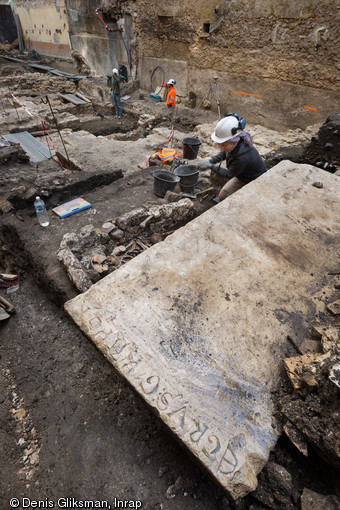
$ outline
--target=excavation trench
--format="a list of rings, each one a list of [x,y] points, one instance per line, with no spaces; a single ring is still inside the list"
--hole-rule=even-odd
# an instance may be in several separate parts
[[[23,494],[36,496],[34,482],[40,485],[42,492],[56,499],[65,489],[70,494],[87,479],[86,493],[95,493],[101,487],[101,497],[109,500],[129,494],[136,499],[142,497],[151,508],[168,508],[169,503],[174,510],[194,507],[198,510],[240,507],[227,499],[225,492],[190,461],[161,424],[147,409],[142,400],[118,378],[111,365],[93,344],[103,350],[94,337],[91,344],[62,310],[62,305],[79,294],[56,255],[65,236],[70,241],[83,232],[90,238],[99,230],[99,242],[93,246],[95,251],[86,255],[88,265],[107,265],[106,260],[117,247],[125,247],[114,256],[119,266],[107,277],[120,285],[118,274],[125,274],[127,282],[134,271],[147,273],[146,268],[151,253],[159,253],[164,265],[162,247],[166,246],[169,261],[173,260],[174,278],[188,262],[182,260],[185,249],[169,249],[191,225],[185,221],[159,225],[154,224],[147,233],[137,232],[140,225],[151,216],[150,207],[160,208],[171,204],[153,195],[152,168],[138,167],[142,156],[151,155],[157,147],[166,145],[168,134],[150,142],[149,135],[155,127],[169,126],[169,119],[152,121],[137,128],[128,114],[119,127],[105,115],[104,119],[85,120],[79,125],[101,136],[109,132],[120,138],[119,145],[112,145],[103,161],[103,145],[97,146],[93,160],[88,147],[101,142],[101,138],[87,138],[77,130],[70,134],[68,141],[74,168],[82,168],[86,162],[88,169],[62,172],[52,164],[40,165],[32,177],[25,172],[25,165],[18,164],[19,178],[5,166],[5,189],[11,191],[10,202],[16,210],[2,217],[0,262],[2,271],[19,273],[20,289],[8,297],[16,307],[16,315],[1,325],[1,372],[7,388],[5,418],[13,405],[11,389],[15,388],[28,419],[19,418],[8,427],[7,458],[12,458],[11,468],[5,478],[4,498],[11,496],[14,487]],[[300,505],[300,496],[305,486],[325,494],[334,494],[333,471],[316,456],[312,446],[306,460],[283,437],[270,454],[269,461],[259,476],[260,484],[256,491],[241,500],[245,507],[296,508]],[[39,228],[32,205],[37,190],[42,190],[49,209],[81,194],[92,204],[92,208],[62,220],[50,212],[49,228]],[[176,323],[160,333],[163,339],[176,328],[181,328],[194,304],[196,316],[201,311],[204,297],[210,290],[210,282],[197,300],[191,293],[175,296],[163,316],[171,312]],[[185,335],[169,338],[170,353],[179,362],[201,341],[199,352],[205,351],[202,336],[189,334],[199,323],[192,319]],[[113,241],[102,226],[108,223],[124,232],[123,223],[116,225],[117,219],[137,209],[143,210],[136,225],[131,222],[129,236]],[[25,464],[18,443],[19,439],[29,442],[40,461]],[[144,306],[137,291],[138,279],[136,274],[137,288],[123,289],[123,295],[131,297],[131,309],[138,313],[137,303]],[[104,319],[122,306],[122,300],[117,299],[109,310],[105,308],[116,293],[114,286],[106,304],[100,307],[106,312]],[[155,300],[164,281],[160,276],[158,281],[142,282],[143,289],[152,284],[151,298]],[[223,309],[231,309],[237,292],[223,289]],[[206,253],[191,240],[187,245],[190,261]],[[196,207],[192,218],[201,219],[212,204],[200,204],[192,200]],[[189,137],[196,124],[183,114],[180,125]],[[291,319],[279,309],[275,316],[285,331]],[[278,396],[291,391],[283,376],[283,384],[272,393]],[[266,256],[279,257],[281,252],[272,244],[266,247]],[[171,397],[163,393],[160,397],[161,407],[155,413],[160,415]],[[279,259],[285,264],[293,259],[298,265],[299,251]],[[201,275],[197,265],[188,279],[191,286]],[[243,437],[233,437],[232,447],[244,448]],[[212,232],[209,228],[205,236],[216,248],[219,238],[211,240]],[[143,380],[144,396],[149,393],[151,381]],[[290,343],[281,348],[290,355],[296,354]],[[254,236],[258,241],[256,249],[263,249],[264,237]],[[219,395],[227,398],[228,388],[220,386]],[[78,258],[85,249],[85,244],[73,254]],[[325,164],[326,150],[316,163]],[[153,234],[158,234],[158,244],[150,242]],[[23,179],[26,192],[17,191]],[[205,275],[215,274],[212,263]],[[17,474],[22,463],[26,466],[21,476]],[[204,449],[212,456],[211,442]],[[179,144],[183,134],[179,132],[175,143]],[[98,283],[103,285],[105,267]],[[306,319],[300,317],[296,324],[302,325]],[[139,242],[148,249],[138,250]],[[99,253],[106,259],[93,258]],[[327,297],[334,297],[327,288]],[[258,300],[257,309],[264,305]],[[44,179],[51,172],[52,179]],[[202,366],[199,358],[196,368]],[[169,412],[179,410],[174,406]]]
[[[15,305],[17,311],[0,334],[8,346],[6,359],[13,362],[9,375],[15,379],[16,391],[23,399],[31,424],[26,420],[25,427],[37,428],[39,436],[34,448],[39,452],[40,462],[46,468],[53,462],[53,479],[68,484],[71,490],[74,483],[72,475],[64,480],[64,463],[59,462],[66,451],[76,457],[81,444],[91,449],[91,434],[105,442],[105,450],[93,479],[109,480],[112,476],[106,467],[110,455],[119,458],[119,467],[114,470],[124,480],[116,494],[123,498],[123,491],[130,490],[138,480],[146,486],[148,500],[157,504],[152,480],[157,480],[157,488],[164,493],[177,493],[173,507],[182,510],[187,498],[195,502],[196,508],[216,507],[225,498],[224,491],[210,482],[204,470],[197,470],[195,466],[133,392],[117,378],[101,353],[96,351],[59,309],[55,309],[49,303],[51,299],[61,307],[66,300],[76,294],[65,274],[64,268],[51,261],[51,255],[60,243],[52,243],[53,219],[50,233],[40,229],[33,217],[25,220],[6,225],[2,230],[1,265],[5,271],[19,271],[21,289],[7,298]],[[271,500],[273,491],[277,494],[279,479],[277,470],[285,466],[285,476],[295,476],[296,470],[303,470],[305,483],[317,492],[333,493],[336,473],[311,450],[308,459],[302,458],[286,439],[282,438],[270,455],[270,461],[260,475],[260,490],[244,499],[247,505]],[[300,482],[297,477],[287,491],[280,489],[280,500],[289,506],[299,499]],[[134,465],[133,457],[136,453],[142,457],[153,456],[152,469],[149,464],[138,465],[138,475],[132,478],[122,474]],[[43,470],[32,466],[27,475],[46,487],[51,483]],[[92,191],[94,197],[101,196],[104,202],[123,181],[119,180],[101,189]],[[58,440],[58,455],[50,453],[48,427],[55,429],[53,441]],[[128,441],[131,446],[131,453],[124,448],[124,455],[117,453],[117,444]],[[80,476],[87,470],[87,463],[95,460],[91,453],[84,464],[77,463]],[[60,421],[57,400],[62,401],[67,418]],[[143,177],[129,185],[140,191],[144,188]],[[15,450],[12,454],[13,461],[20,462],[20,452]],[[33,244],[28,240],[37,231],[41,233]],[[78,231],[77,222],[63,231]],[[172,346],[177,357],[180,347],[178,343]],[[51,356],[58,360],[49,370]],[[111,491],[106,489],[102,497],[111,497]],[[160,479],[157,472],[164,469],[166,473]],[[14,475],[7,471],[13,487]],[[51,497],[59,491],[50,487]],[[93,378],[95,373],[101,373],[100,380]],[[36,283],[48,293],[43,293],[36,287]],[[22,482],[18,479],[15,483],[19,490]],[[14,430],[8,434],[19,439]],[[42,376],[30,377],[31,371]],[[86,424],[79,431],[79,421]],[[119,198],[120,203],[126,200],[124,195]],[[81,399],[85,387],[86,400]],[[170,488],[177,479],[177,488]],[[117,217],[105,214],[105,219]],[[83,401],[81,407],[77,403],[79,398]],[[87,370],[90,365],[96,372]],[[35,323],[41,325],[31,330]],[[153,189],[150,180],[147,187]],[[197,502],[198,491],[201,499]]]

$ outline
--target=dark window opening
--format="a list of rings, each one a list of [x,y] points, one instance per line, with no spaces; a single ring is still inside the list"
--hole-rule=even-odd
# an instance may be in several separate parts
[[[105,12],[102,12],[101,15],[103,19],[106,23],[117,23],[117,17],[111,15]]]
[[[112,26],[117,25],[118,21],[118,18],[107,13],[103,12],[102,11],[101,16],[103,20],[108,26]]]
[[[169,15],[170,16],[158,15],[159,22],[162,23],[169,23],[173,18],[173,16]]]
[[[205,22],[204,24],[203,22],[203,32],[205,33],[209,33],[210,31],[210,24],[209,22]]]
[[[11,7],[8,5],[0,5],[0,44],[9,44],[13,42],[18,36],[17,30],[14,19],[13,13]]]

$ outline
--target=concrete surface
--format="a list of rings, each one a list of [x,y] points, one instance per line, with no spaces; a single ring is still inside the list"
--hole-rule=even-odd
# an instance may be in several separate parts
[[[287,335],[301,331],[312,318],[325,310],[320,294],[327,288],[326,273],[334,266],[340,229],[337,219],[340,197],[340,179],[313,167],[284,161],[253,183],[179,230],[164,242],[156,245],[66,304],[65,309],[80,327],[93,341],[118,371],[146,401],[183,443],[234,498],[242,497],[257,486],[256,476],[265,464],[278,436],[271,393],[277,385],[280,363],[287,349]],[[316,181],[322,181],[323,188],[312,186]]]

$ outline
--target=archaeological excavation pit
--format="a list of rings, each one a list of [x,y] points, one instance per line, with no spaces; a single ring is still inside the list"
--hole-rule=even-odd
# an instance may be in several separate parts
[[[0,381],[4,390],[0,404],[2,458],[0,462],[0,506],[6,508],[13,494],[55,504],[66,493],[74,498],[129,502],[140,501],[149,510],[283,510],[338,509],[339,435],[339,282],[337,216],[339,192],[339,96],[337,88],[337,4],[311,1],[287,6],[254,2],[189,4],[129,1],[125,2],[0,2],[0,274],[0,295],[15,308],[0,321]],[[176,176],[178,166],[195,165],[217,153],[219,147],[210,140],[218,119],[234,111],[241,116],[269,170],[266,175],[217,206],[212,200],[225,182],[203,169],[188,190],[183,183],[162,197],[154,193],[154,173],[167,171]],[[121,94],[124,116],[117,120],[107,81],[114,67],[122,74]],[[92,206],[62,220],[51,210],[81,196]],[[45,199],[50,225],[40,228],[32,205],[37,194]],[[153,155],[170,148],[182,155],[173,165],[165,165]],[[177,110],[165,106],[168,79],[175,80]],[[184,141],[201,141],[193,155],[185,152]],[[33,156],[26,144],[34,144]]]
[[[338,206],[339,182],[335,176],[322,177],[327,194],[312,185],[321,177],[321,172],[309,166],[295,167],[289,162],[284,162],[253,185],[181,228],[166,240],[143,253],[65,305],[67,311],[88,337],[95,343],[116,369],[157,413],[163,421],[234,499],[239,499],[257,487],[256,476],[265,464],[279,434],[270,393],[275,389],[282,359],[287,351],[287,334],[295,334],[314,317],[319,306],[318,288],[336,251],[338,232],[333,219]],[[253,212],[251,220],[242,208],[245,197]],[[315,241],[326,236],[325,250],[316,249]],[[303,231],[305,236],[302,246],[298,241]]]

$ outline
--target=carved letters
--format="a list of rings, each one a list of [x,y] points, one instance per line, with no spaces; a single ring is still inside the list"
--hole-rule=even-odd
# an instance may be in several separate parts
[[[143,392],[147,395],[150,395],[155,393],[158,389],[160,380],[159,376],[154,375],[156,376],[151,376],[146,379],[146,383],[151,386],[144,386],[144,383],[141,384],[141,388]]]
[[[122,331],[118,330],[113,324],[98,317],[95,309],[91,309],[87,306],[84,314],[87,330],[94,340],[100,345],[104,345],[107,349],[107,355],[119,370],[121,372],[135,379],[136,385],[145,396],[146,400],[157,409],[163,415],[172,419],[169,425],[175,429],[180,428],[182,434],[188,438],[188,443],[194,447],[200,457],[211,464],[210,468],[224,476],[236,475],[236,469],[238,465],[237,452],[245,446],[246,442],[244,433],[231,438],[226,446],[217,434],[212,431],[207,424],[200,422],[191,412],[191,407],[182,394],[174,394],[167,390],[162,383],[160,376],[155,374],[145,377],[146,363],[140,354],[138,346],[133,342],[126,339]]]

